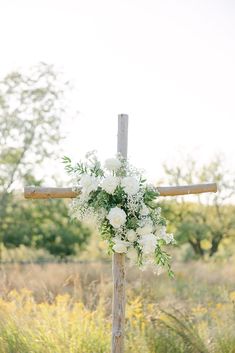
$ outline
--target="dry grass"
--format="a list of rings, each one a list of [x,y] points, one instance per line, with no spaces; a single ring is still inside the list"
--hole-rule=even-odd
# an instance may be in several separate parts
[[[86,264],[5,265],[0,268],[0,290],[2,299],[0,301],[0,312],[2,323],[0,327],[0,353],[58,353],[62,352],[71,353],[109,353],[109,345],[110,317],[112,290],[111,263],[96,263]],[[143,273],[134,268],[127,268],[127,311],[126,352],[134,353],[235,353],[235,286],[234,282],[235,274],[234,262],[228,262],[224,264],[192,262],[174,264],[176,279],[171,281],[165,274],[158,276],[154,276],[150,273]]]
[[[25,288],[31,291],[36,301],[50,301],[59,294],[69,293],[75,300],[80,300],[86,303],[91,302],[90,297],[92,297],[92,302],[98,301],[100,297],[104,297],[110,302],[112,290],[112,276],[111,263],[92,262],[83,264],[64,263],[58,264],[46,264],[42,265],[34,264],[23,265],[17,264],[1,265],[0,270],[0,293],[3,298],[13,289],[19,290]],[[200,262],[182,263],[174,264],[175,275],[175,279],[170,280],[165,273],[159,276],[154,275],[150,272],[142,272],[135,268],[131,267],[127,267],[127,292],[147,298],[149,302],[156,302],[160,304],[172,304],[181,300],[186,304],[192,302],[200,304],[210,300],[226,300],[227,294],[234,289],[235,268],[233,260],[224,264],[211,262],[205,263]]]

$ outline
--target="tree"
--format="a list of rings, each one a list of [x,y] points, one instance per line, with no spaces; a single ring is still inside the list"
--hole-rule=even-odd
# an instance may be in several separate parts
[[[65,85],[59,79],[52,66],[42,63],[37,66],[32,68],[29,73],[12,72],[5,77],[0,81],[0,124],[1,128],[0,133],[0,203],[1,207],[0,211],[1,219],[3,219],[9,197],[15,185],[23,181],[32,181],[33,169],[33,165],[38,165],[53,152],[54,146],[57,145],[61,138],[60,125],[62,115],[64,111],[64,100],[63,100]]]
[[[63,137],[60,130],[61,120],[66,113],[66,93],[68,89],[68,83],[55,71],[53,66],[41,63],[27,72],[13,72],[5,76],[0,82],[0,205],[0,244],[3,240],[6,246],[17,246],[21,243],[26,245],[45,246],[53,253],[58,253],[62,256],[73,253],[72,244],[82,243],[86,232],[78,233],[82,226],[77,225],[77,231],[64,221],[64,215],[67,211],[66,204],[62,202],[56,202],[49,209],[50,214],[41,213],[45,219],[39,216],[37,209],[41,206],[28,207],[27,201],[19,200],[18,196],[12,191],[23,184],[40,185],[43,181],[36,177],[34,170],[35,165],[39,168],[52,155],[56,156],[56,148]],[[50,226],[50,216],[53,221],[58,213],[58,219],[54,227]]]
[[[177,198],[174,205],[165,204],[165,210],[167,217],[172,219],[176,225],[175,233],[179,243],[189,243],[194,252],[197,256],[203,257],[208,254],[211,258],[217,252],[221,243],[225,239],[235,235],[235,207],[232,203],[232,199],[235,194],[235,180],[231,172],[227,171],[220,156],[216,156],[209,164],[199,167],[195,161],[188,158],[182,165],[175,168],[169,168],[165,163],[164,168],[169,183],[178,185],[187,184],[209,182],[216,182],[218,185],[218,192],[214,194],[202,195],[197,195],[197,202],[187,202],[182,198]],[[204,246],[206,241],[207,247]]]
[[[89,239],[90,233],[89,229],[85,227],[80,223],[76,222],[76,224],[71,222],[68,217],[68,211],[67,202],[64,200],[38,200],[31,202],[21,200],[20,196],[16,194],[9,206],[10,208],[7,213],[8,216],[4,223],[4,231],[2,235],[3,244],[8,248],[13,248],[22,245],[35,248],[44,248],[57,257],[64,259],[72,255],[76,255],[78,250],[83,249]]]

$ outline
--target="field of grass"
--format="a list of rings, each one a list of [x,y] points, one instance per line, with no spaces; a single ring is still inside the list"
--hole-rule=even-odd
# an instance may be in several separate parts
[[[110,353],[110,321],[112,288],[111,273],[111,263],[103,264],[98,262],[87,264],[8,265],[1,266],[0,274],[0,353]],[[127,268],[126,348],[126,352],[131,353],[235,353],[235,262],[231,260],[225,264],[212,262],[204,263],[196,262],[175,264],[175,279],[170,281],[165,274],[156,276],[151,273],[143,273],[133,268]]]

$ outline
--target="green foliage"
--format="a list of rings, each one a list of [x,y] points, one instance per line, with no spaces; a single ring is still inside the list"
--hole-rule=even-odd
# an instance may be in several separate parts
[[[104,175],[103,171],[101,168],[101,164],[96,157],[93,151],[86,153],[86,159],[87,163],[79,162],[74,165],[73,166],[72,161],[69,157],[65,156],[62,158],[62,162],[65,166],[65,170],[66,170],[68,174],[75,173],[79,175],[85,174],[89,174],[97,177],[102,176]]]
[[[210,353],[204,341],[200,336],[192,316],[183,313],[178,310],[176,310],[172,313],[164,311],[163,310],[164,318],[158,320],[161,325],[166,329],[182,339],[182,342],[184,347],[184,351],[187,351],[187,353]]]
[[[127,229],[136,229],[138,226],[138,219],[135,217],[131,217],[127,220],[126,225]]]
[[[23,244],[23,245],[35,248],[43,248],[47,250],[52,254],[64,260],[68,256],[77,254],[78,250],[81,250],[87,242],[90,235],[90,231],[79,223],[75,224],[69,221],[68,216],[68,210],[67,203],[63,200],[41,200],[27,201],[12,195],[12,202],[8,204],[7,218],[3,225],[2,234],[2,240],[5,246],[9,248],[18,247]]]
[[[235,239],[235,208],[232,202],[232,198],[235,194],[235,181],[231,171],[228,171],[224,168],[222,158],[216,157],[209,164],[199,168],[194,160],[189,159],[179,167],[175,168],[169,168],[165,165],[165,170],[169,183],[178,185],[196,183],[213,182],[217,182],[219,190],[216,194],[196,195],[196,202],[186,202],[185,198],[177,198],[173,201],[163,203],[164,215],[171,221],[178,245],[188,243],[193,249],[195,256],[200,257],[208,256],[212,257],[217,253],[221,244],[228,239]]]
[[[161,242],[159,242],[160,244],[159,246],[158,244],[155,250],[157,264],[161,265],[160,266],[164,267],[166,266],[168,273],[168,275],[172,278],[174,277],[174,273],[171,268],[170,262],[171,260],[171,256],[165,251],[161,248]]]
[[[34,236],[33,242],[37,248],[44,248],[54,255],[63,259],[71,255],[76,255],[78,251],[83,249],[89,238],[90,234],[89,229],[83,226],[79,222],[75,224],[68,219],[68,210],[67,203],[63,200],[52,200],[48,202],[45,202],[37,200],[34,206],[36,208],[37,216],[41,218],[41,224],[38,223],[38,229],[35,229],[36,233]]]
[[[43,182],[36,175],[39,166],[45,164],[49,157],[56,156],[55,149],[62,137],[60,126],[61,120],[66,111],[65,95],[68,88],[68,83],[64,81],[51,65],[41,63],[26,73],[22,72],[13,72],[9,74],[0,81],[0,207],[0,241],[8,248],[17,247],[21,244],[37,248],[44,247],[51,253],[62,258],[76,253],[78,247],[82,247],[89,236],[88,230],[82,227],[80,223],[76,225],[69,223],[67,218],[68,208],[65,202],[61,200],[45,201],[25,201],[12,192],[15,187],[19,188],[22,184],[39,186]]]
[[[159,196],[159,193],[154,190],[146,188],[145,190],[144,197],[144,202],[149,205],[149,206],[154,208],[154,204],[151,203]]]
[[[183,244],[189,244],[193,251],[195,257],[213,256],[218,252],[220,245],[227,243],[228,245],[235,240],[235,206],[231,204],[225,204],[220,206],[220,217],[218,217],[218,211],[216,206],[212,204],[202,204],[190,202],[176,202],[172,201],[170,202],[164,202],[162,205],[163,212],[169,220],[176,239],[179,246]]]
[[[92,199],[88,201],[88,205],[92,203],[96,209],[101,208],[106,209],[104,210],[109,210],[110,206],[110,204],[115,205],[115,204],[111,195],[102,190],[99,186],[97,190],[92,192],[91,195],[92,195]]]

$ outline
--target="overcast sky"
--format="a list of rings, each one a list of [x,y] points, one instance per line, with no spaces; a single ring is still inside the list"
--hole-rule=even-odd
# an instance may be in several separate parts
[[[97,149],[102,158],[113,156],[116,150],[117,114],[122,113],[130,114],[129,153],[132,162],[137,166],[146,169],[150,179],[161,175],[161,162],[166,161],[173,163],[181,158],[180,150],[199,160],[209,160],[214,153],[223,152],[231,169],[235,166],[235,0],[200,0],[196,1],[182,0],[50,0],[30,1],[20,0],[0,0],[0,75],[22,66],[26,67],[42,61],[54,64],[62,70],[75,86],[76,106],[80,113],[72,124],[64,123],[66,138],[62,146],[64,152],[79,159],[81,154],[92,149]]]

